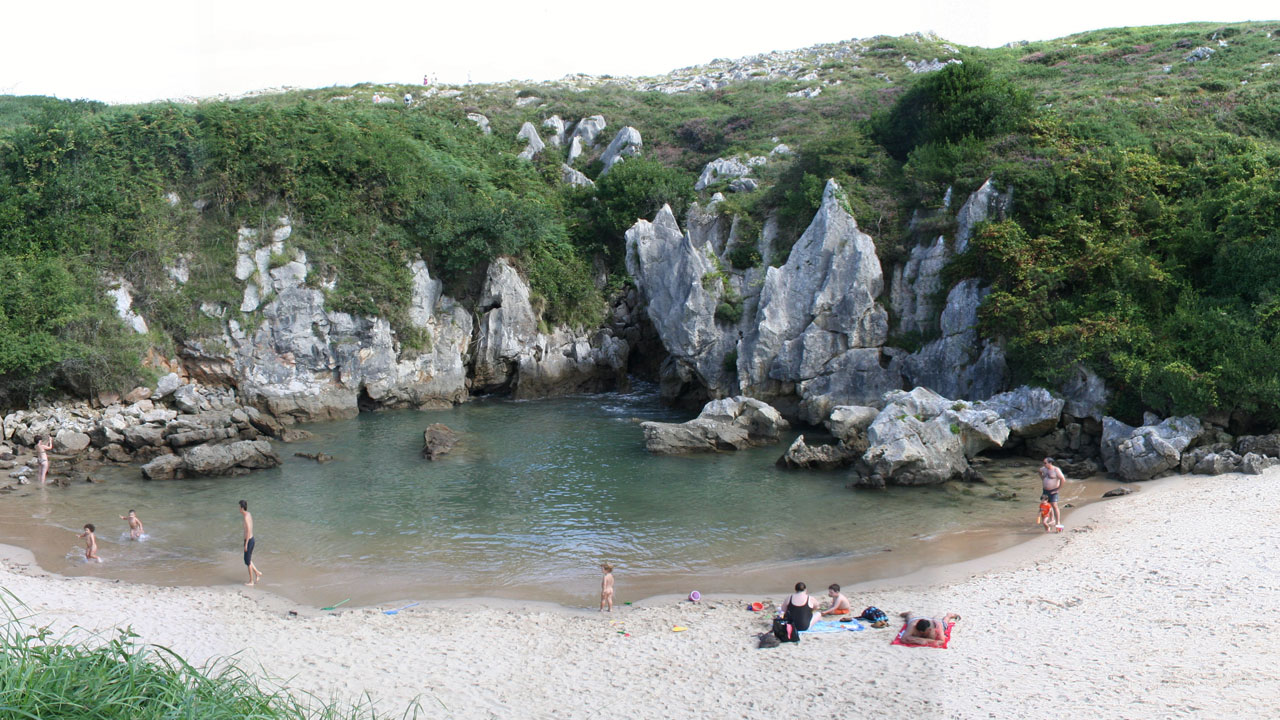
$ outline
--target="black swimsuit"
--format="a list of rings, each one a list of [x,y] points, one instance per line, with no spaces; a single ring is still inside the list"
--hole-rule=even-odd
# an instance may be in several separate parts
[[[791,598],[788,598],[787,605],[783,617],[795,627],[797,631],[801,631],[808,630],[812,622],[813,612],[812,607],[807,603],[803,605],[796,605],[792,603]]]
[[[247,567],[251,564],[251,558],[254,548],[256,538],[250,537],[245,547],[244,554],[244,562]]]

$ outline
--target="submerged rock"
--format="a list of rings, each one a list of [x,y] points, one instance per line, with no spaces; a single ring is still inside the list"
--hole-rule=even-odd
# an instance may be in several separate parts
[[[422,454],[425,459],[433,461],[450,452],[457,444],[459,440],[457,432],[445,425],[438,422],[427,427],[423,434],[423,445]]]

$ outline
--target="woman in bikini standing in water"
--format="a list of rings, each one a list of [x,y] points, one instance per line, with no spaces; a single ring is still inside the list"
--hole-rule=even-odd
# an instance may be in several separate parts
[[[38,474],[40,485],[45,485],[49,464],[49,460],[46,453],[53,448],[53,442],[49,436],[45,436],[36,444],[35,448],[38,454]]]

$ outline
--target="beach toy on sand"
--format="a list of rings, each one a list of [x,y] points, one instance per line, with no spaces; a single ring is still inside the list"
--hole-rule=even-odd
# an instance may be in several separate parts
[[[701,595],[699,591],[695,590],[689,594],[688,598],[690,602],[697,602],[701,600]]]
[[[763,603],[757,601],[750,604],[749,609],[754,612],[758,612],[763,610]]]
[[[396,609],[384,611],[384,615],[394,615],[403,610],[416,606],[420,604],[419,602],[415,602]]]
[[[332,606],[324,607],[321,608],[322,611],[332,611],[346,603],[349,602],[350,598],[342,600],[344,601],[339,602]]]
[[[687,630],[689,628],[682,626],[674,626],[672,629],[673,632],[682,632]]]

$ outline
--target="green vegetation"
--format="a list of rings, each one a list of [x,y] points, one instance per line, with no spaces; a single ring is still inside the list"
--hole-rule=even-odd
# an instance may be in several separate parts
[[[0,710],[6,718],[110,720],[325,720],[384,717],[365,705],[342,705],[294,695],[285,690],[265,691],[260,682],[229,660],[204,669],[196,668],[168,649],[135,644],[136,634],[126,631],[102,643],[70,642],[53,637],[48,628],[29,628],[12,616],[0,629]],[[407,718],[425,715],[417,704],[402,716]]]
[[[294,220],[289,252],[302,250],[321,276],[338,278],[328,300],[334,308],[385,315],[410,348],[430,344],[405,330],[409,260],[421,254],[455,297],[474,297],[485,262],[510,255],[530,280],[547,322],[593,323],[602,315],[602,288],[621,288],[625,228],[668,203],[680,218],[692,201],[695,174],[712,158],[767,155],[779,140],[794,150],[752,171],[761,191],[728,197],[720,211],[739,216],[739,232],[727,260],[736,269],[780,263],[817,208],[827,177],[840,182],[861,228],[872,235],[885,265],[901,259],[921,237],[950,233],[951,213],[938,211],[949,188],[958,202],[990,176],[1015,198],[1008,218],[979,228],[967,251],[948,271],[953,279],[978,275],[995,288],[980,310],[984,334],[1005,337],[1016,380],[1053,384],[1076,362],[1094,368],[1117,392],[1112,411],[1132,420],[1145,408],[1164,412],[1242,411],[1261,421],[1280,422],[1280,280],[1280,25],[1275,22],[1108,29],[1003,49],[964,48],[921,34],[814,48],[804,75],[771,78],[758,66],[745,79],[708,92],[642,92],[616,82],[471,86],[419,99],[411,109],[368,102],[375,89],[394,96],[417,88],[373,85],[300,91],[228,102],[120,107],[36,98],[0,98],[0,250],[7,260],[0,302],[0,388],[18,397],[54,388],[83,392],[136,373],[139,347],[208,334],[218,326],[195,310],[202,301],[238,307],[240,288],[230,277],[238,226],[268,231],[281,214]],[[533,163],[517,159],[516,129],[556,114],[568,121],[603,113],[609,124],[602,141],[627,124],[644,133],[644,152],[601,178],[591,156],[578,165],[598,182],[596,188],[564,188],[558,175],[566,149],[550,147]],[[101,289],[112,275],[131,281],[153,334],[135,337],[115,323]],[[181,255],[189,261],[191,282],[174,288],[162,269]],[[961,59],[938,72],[914,75],[904,60]],[[769,257],[760,257],[757,241],[772,213],[779,232]],[[482,135],[465,113],[486,113],[494,135]],[[733,323],[736,305],[726,293],[716,316]],[[1199,46],[1215,50],[1207,60],[1185,61]],[[817,98],[787,94],[818,87]]]

